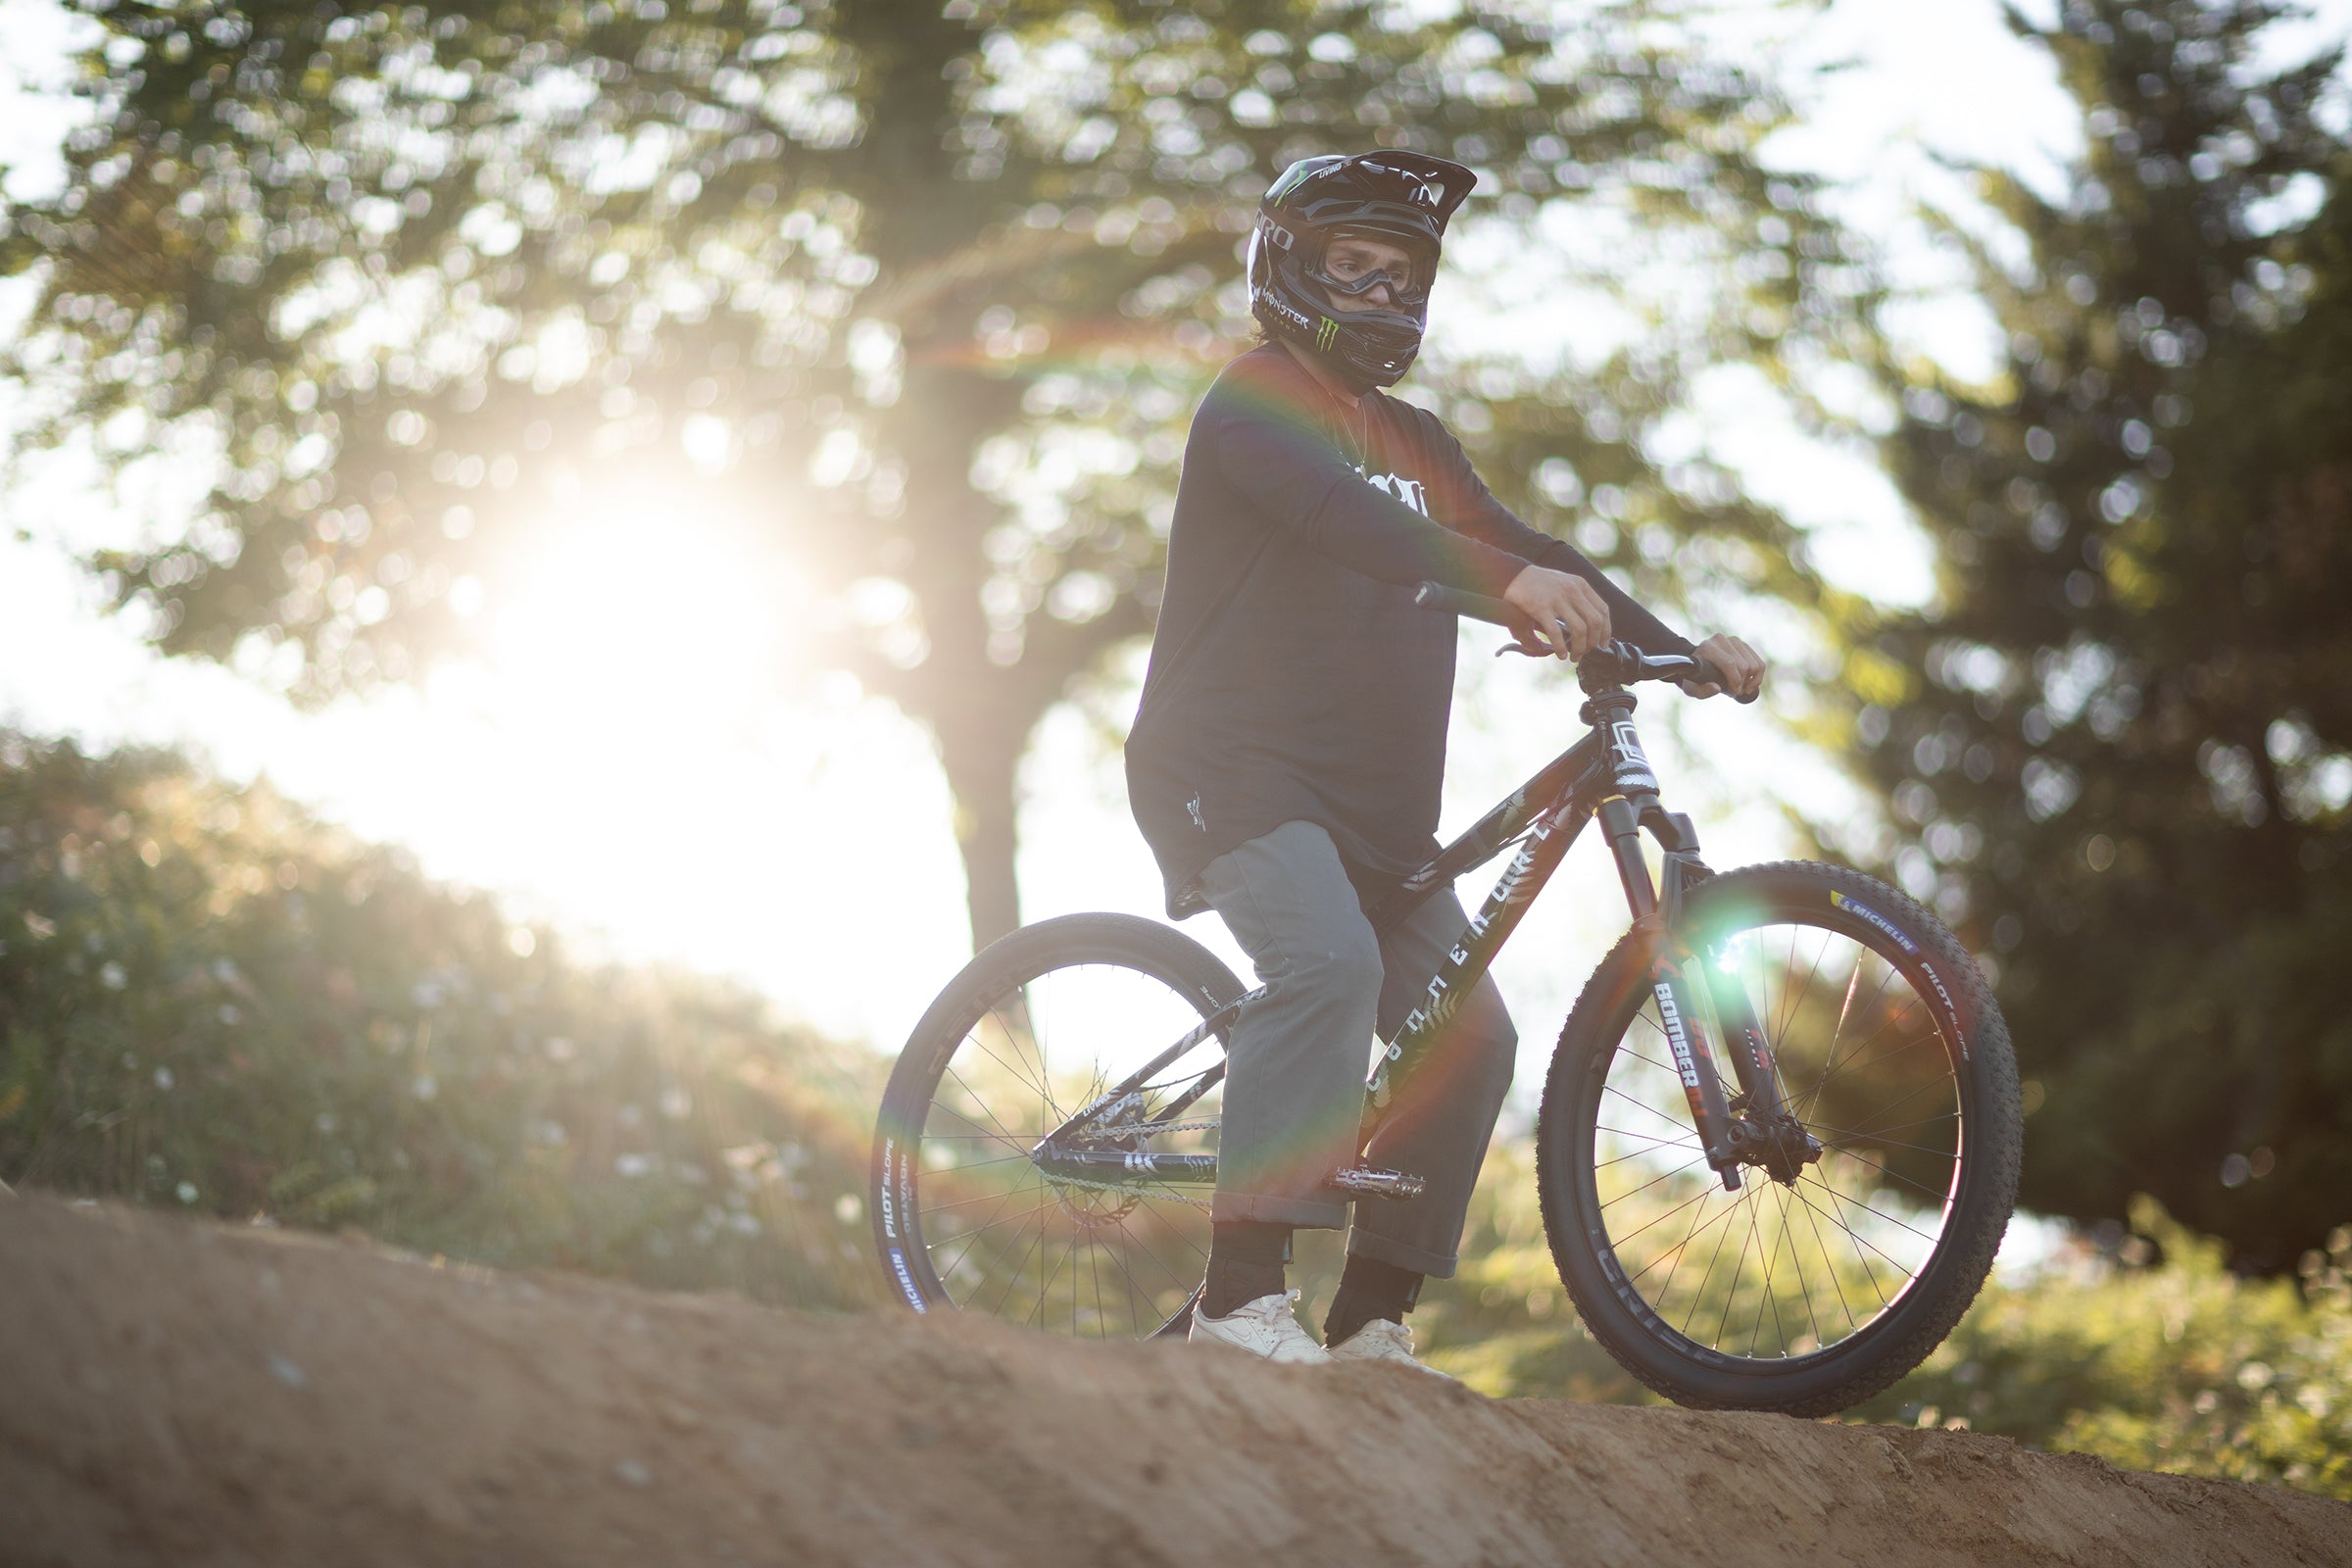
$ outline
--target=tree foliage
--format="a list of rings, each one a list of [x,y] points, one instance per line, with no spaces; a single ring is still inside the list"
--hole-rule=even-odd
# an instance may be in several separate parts
[[[2230,1245],[2236,1267],[2284,1270],[2352,1211],[2352,1004],[2340,956],[2352,942],[2352,717],[2342,677],[2352,639],[2341,606],[2352,585],[2352,216],[2344,149],[2313,118],[2337,55],[2264,75],[2251,51],[2279,6],[2069,0],[2041,41],[2083,112],[2088,151],[2060,196],[1987,173],[1983,189],[2026,245],[2022,263],[1975,243],[1978,282],[2005,337],[1999,375],[1988,386],[1960,385],[1911,364],[1884,368],[1904,412],[1885,454],[1942,558],[1940,598],[1922,613],[1852,616],[1844,684],[1861,698],[1849,737],[1857,765],[1920,841],[1893,867],[1995,957],[2032,1107],[2021,1201],[2049,1213],[2119,1220],[2136,1191]]]
[[[287,6],[81,0],[102,32],[85,56],[94,120],[72,143],[64,194],[11,215],[0,271],[40,271],[43,294],[13,366],[51,398],[35,448],[90,430],[116,472],[164,450],[209,454],[218,477],[194,521],[100,561],[165,650],[229,661],[312,700],[413,673],[466,642],[545,532],[597,506],[734,515],[765,551],[760,585],[797,631],[801,662],[846,669],[932,729],[957,802],[976,937],[1012,924],[1013,770],[1038,716],[1110,649],[1150,629],[1182,419],[1205,378],[1248,333],[1236,254],[1258,193],[1295,157],[1374,143],[1449,153],[1482,169],[1495,272],[1619,320],[1576,363],[1445,366],[1424,385],[1485,449],[1499,488],[1554,528],[1589,503],[1595,552],[1665,591],[1678,536],[1725,540],[1699,565],[1751,585],[1797,583],[1777,519],[1742,503],[1700,455],[1652,441],[1690,367],[1835,329],[1851,272],[1800,180],[1767,175],[1753,155],[1782,111],[1753,73],[1704,55],[1661,8],[1523,0],[1436,16],[1371,3],[960,0],[628,0]]]
[[[869,1082],[820,1041],[773,1025],[758,1000],[708,980],[569,962],[545,932],[511,925],[485,898],[428,883],[398,854],[316,825],[265,788],[226,790],[166,755],[93,758],[0,731],[0,1174],[13,1183],[305,1226],[355,1227],[394,1244],[512,1266],[558,1265],[685,1289],[729,1287],[796,1305],[842,1306],[872,1300],[873,1271],[858,1213]]]

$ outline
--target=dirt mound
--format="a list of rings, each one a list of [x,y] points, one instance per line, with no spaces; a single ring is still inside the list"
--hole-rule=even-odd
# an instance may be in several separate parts
[[[0,1564],[364,1564],[1005,1563],[1874,1564],[2352,1564],[2352,1507],[2280,1491],[2120,1472],[2087,1457],[2033,1455],[1997,1439],[1725,1415],[1492,1400],[1400,1369],[1271,1369],[1182,1346],[1064,1347],[978,1321],[902,1318],[814,1320],[731,1299],[662,1297],[602,1283],[434,1266],[349,1245],[27,1200],[0,1202]]]

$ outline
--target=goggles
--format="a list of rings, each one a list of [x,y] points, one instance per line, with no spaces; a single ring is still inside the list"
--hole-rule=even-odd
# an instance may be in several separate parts
[[[1386,283],[1396,306],[1410,308],[1426,303],[1429,292],[1427,284],[1419,280],[1420,268],[1409,266],[1400,270],[1378,269],[1346,280],[1334,275],[1322,267],[1311,269],[1307,274],[1313,281],[1331,292],[1350,298],[1360,298]]]

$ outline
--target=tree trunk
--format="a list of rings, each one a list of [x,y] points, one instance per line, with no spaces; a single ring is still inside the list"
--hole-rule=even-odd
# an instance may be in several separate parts
[[[1020,923],[1016,864],[1018,764],[1034,720],[1004,722],[1009,715],[984,711],[965,721],[934,720],[934,728],[955,809],[954,826],[967,881],[967,908],[974,953],[1013,931]]]

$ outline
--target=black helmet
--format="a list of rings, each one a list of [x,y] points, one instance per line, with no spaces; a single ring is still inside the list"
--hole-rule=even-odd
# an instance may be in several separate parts
[[[1250,252],[1249,271],[1252,314],[1269,330],[1322,356],[1357,389],[1392,385],[1402,376],[1417,355],[1426,320],[1427,300],[1447,220],[1469,193],[1477,176],[1464,166],[1432,156],[1404,151],[1313,157],[1291,165],[1263,197]],[[1391,279],[1396,309],[1335,313],[1328,305],[1329,291],[1359,293],[1370,284],[1345,285],[1325,272],[1325,252],[1334,233],[1359,230],[1402,244],[1414,257],[1413,277],[1400,286]]]

